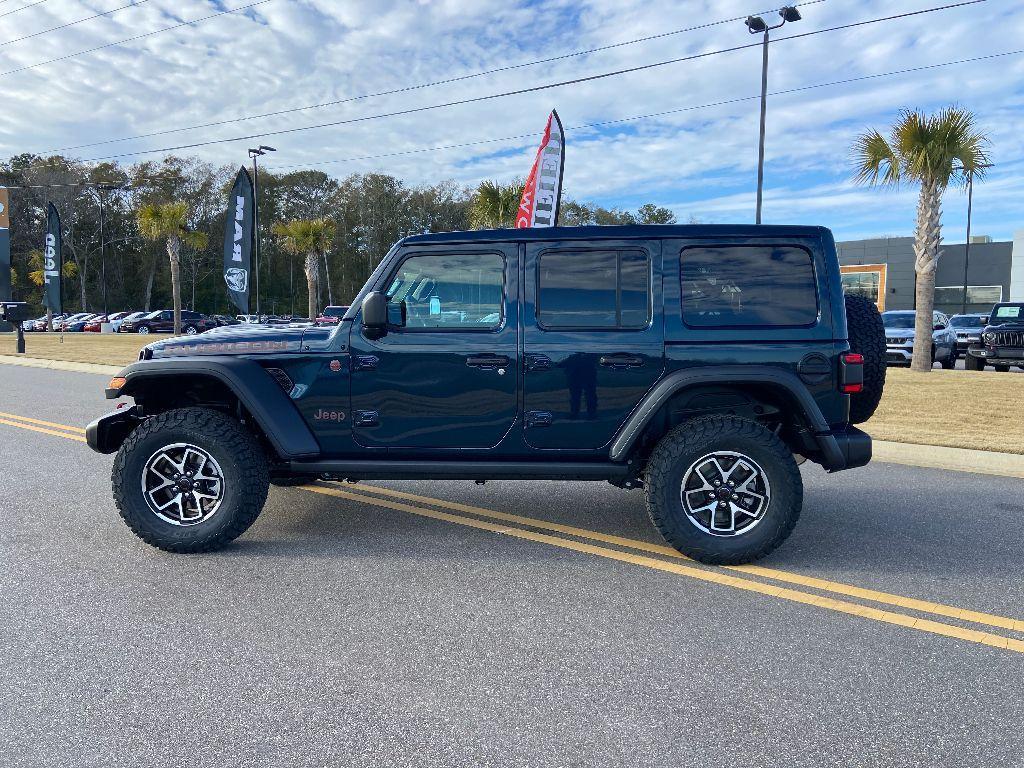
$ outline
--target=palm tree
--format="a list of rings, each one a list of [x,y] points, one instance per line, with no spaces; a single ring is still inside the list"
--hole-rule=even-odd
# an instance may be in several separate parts
[[[470,207],[470,224],[473,229],[496,228],[509,228],[515,225],[516,216],[525,184],[520,181],[514,181],[506,186],[494,181],[484,181],[479,186],[472,199]]]
[[[319,261],[321,257],[325,258],[332,245],[336,232],[336,225],[334,221],[326,218],[307,220],[295,220],[274,224],[273,231],[280,239],[282,248],[290,254],[304,256],[305,260],[305,272],[307,280],[309,317],[312,321],[317,315],[317,304],[319,276]]]
[[[142,205],[137,214],[137,223],[141,234],[147,239],[154,241],[164,240],[170,263],[173,307],[174,313],[174,334],[179,335],[181,331],[181,310],[180,261],[182,245],[198,250],[206,247],[208,240],[206,233],[187,231],[188,205],[184,200],[162,204],[152,203]]]
[[[954,105],[929,116],[914,110],[904,110],[886,138],[875,129],[859,135],[854,143],[855,179],[861,183],[894,187],[901,183],[920,184],[915,232],[916,316],[912,369],[919,371],[931,371],[935,273],[941,250],[941,204],[943,192],[950,185],[965,186],[970,176],[982,176],[989,165],[986,150],[988,139],[977,129],[973,113]]]

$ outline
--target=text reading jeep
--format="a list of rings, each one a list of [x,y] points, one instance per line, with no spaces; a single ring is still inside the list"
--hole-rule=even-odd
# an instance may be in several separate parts
[[[416,478],[605,480],[623,488],[643,488],[652,521],[672,546],[703,563],[744,563],[768,553],[789,535],[801,511],[801,456],[834,471],[865,465],[872,455],[870,437],[851,425],[869,419],[881,395],[885,371],[885,339],[878,311],[866,299],[843,295],[833,238],[825,228],[786,226],[634,226],[503,230],[420,235],[401,240],[383,259],[337,327],[235,329],[155,342],[110,383],[106,396],[134,398],[134,403],[88,425],[87,442],[96,451],[117,454],[112,474],[115,502],[131,529],[151,545],[181,553],[219,548],[245,531],[262,510],[270,483]]]

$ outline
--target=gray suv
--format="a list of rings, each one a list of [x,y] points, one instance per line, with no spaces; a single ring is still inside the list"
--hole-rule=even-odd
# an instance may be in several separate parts
[[[907,365],[911,364],[915,332],[915,312],[911,310],[882,312],[882,318],[885,329],[886,345],[886,357],[888,365]],[[954,369],[958,354],[956,333],[950,325],[950,321],[943,313],[936,311],[933,314],[933,329],[932,358],[933,362],[940,362],[943,368]]]

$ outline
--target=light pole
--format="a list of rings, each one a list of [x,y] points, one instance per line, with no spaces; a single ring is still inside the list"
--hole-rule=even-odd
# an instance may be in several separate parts
[[[259,320],[260,312],[259,283],[259,229],[258,206],[258,176],[257,157],[264,155],[268,152],[276,152],[275,148],[260,144],[259,148],[250,148],[247,152],[253,163],[253,202],[254,236],[253,250],[255,279],[254,288],[256,299],[256,311],[257,321]]]
[[[968,278],[968,271],[971,240],[972,207],[973,189],[973,182],[975,167],[968,171],[968,198],[967,221],[967,229],[965,247],[964,272],[964,278],[961,313],[966,314],[967,310]],[[977,167],[980,169],[991,167],[991,164],[985,164]]]
[[[105,211],[105,202],[104,191],[114,190],[123,188],[125,184],[112,183],[108,184],[100,183],[97,186],[99,200],[100,218],[100,250],[103,313],[108,315],[107,284],[105,272],[105,242],[104,233]]]
[[[782,27],[787,22],[796,22],[802,18],[797,8],[789,5],[778,10],[782,21],[774,26],[769,26],[761,16],[749,16],[745,21],[749,34],[763,34],[760,110],[760,122],[757,177],[756,209],[755,224],[761,224],[763,185],[764,154],[766,115],[766,100],[768,65],[769,31]]]

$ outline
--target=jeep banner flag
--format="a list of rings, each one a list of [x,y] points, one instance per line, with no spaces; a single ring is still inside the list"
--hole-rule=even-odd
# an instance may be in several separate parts
[[[11,272],[9,218],[9,193],[5,187],[0,187],[0,301],[12,300],[11,287]]]
[[[563,128],[557,113],[554,109],[549,116],[543,137],[530,173],[525,185],[516,220],[515,228],[541,227],[557,226],[565,153]]]
[[[60,218],[57,210],[53,203],[49,203],[48,207],[46,232],[43,256],[43,270],[44,284],[43,303],[51,313],[58,314],[62,312],[61,274],[62,270],[62,238]]]
[[[253,185],[247,170],[243,167],[239,171],[229,196],[224,239],[224,279],[233,302],[241,313],[248,314],[249,308],[251,258],[253,248],[254,226],[254,210]]]

